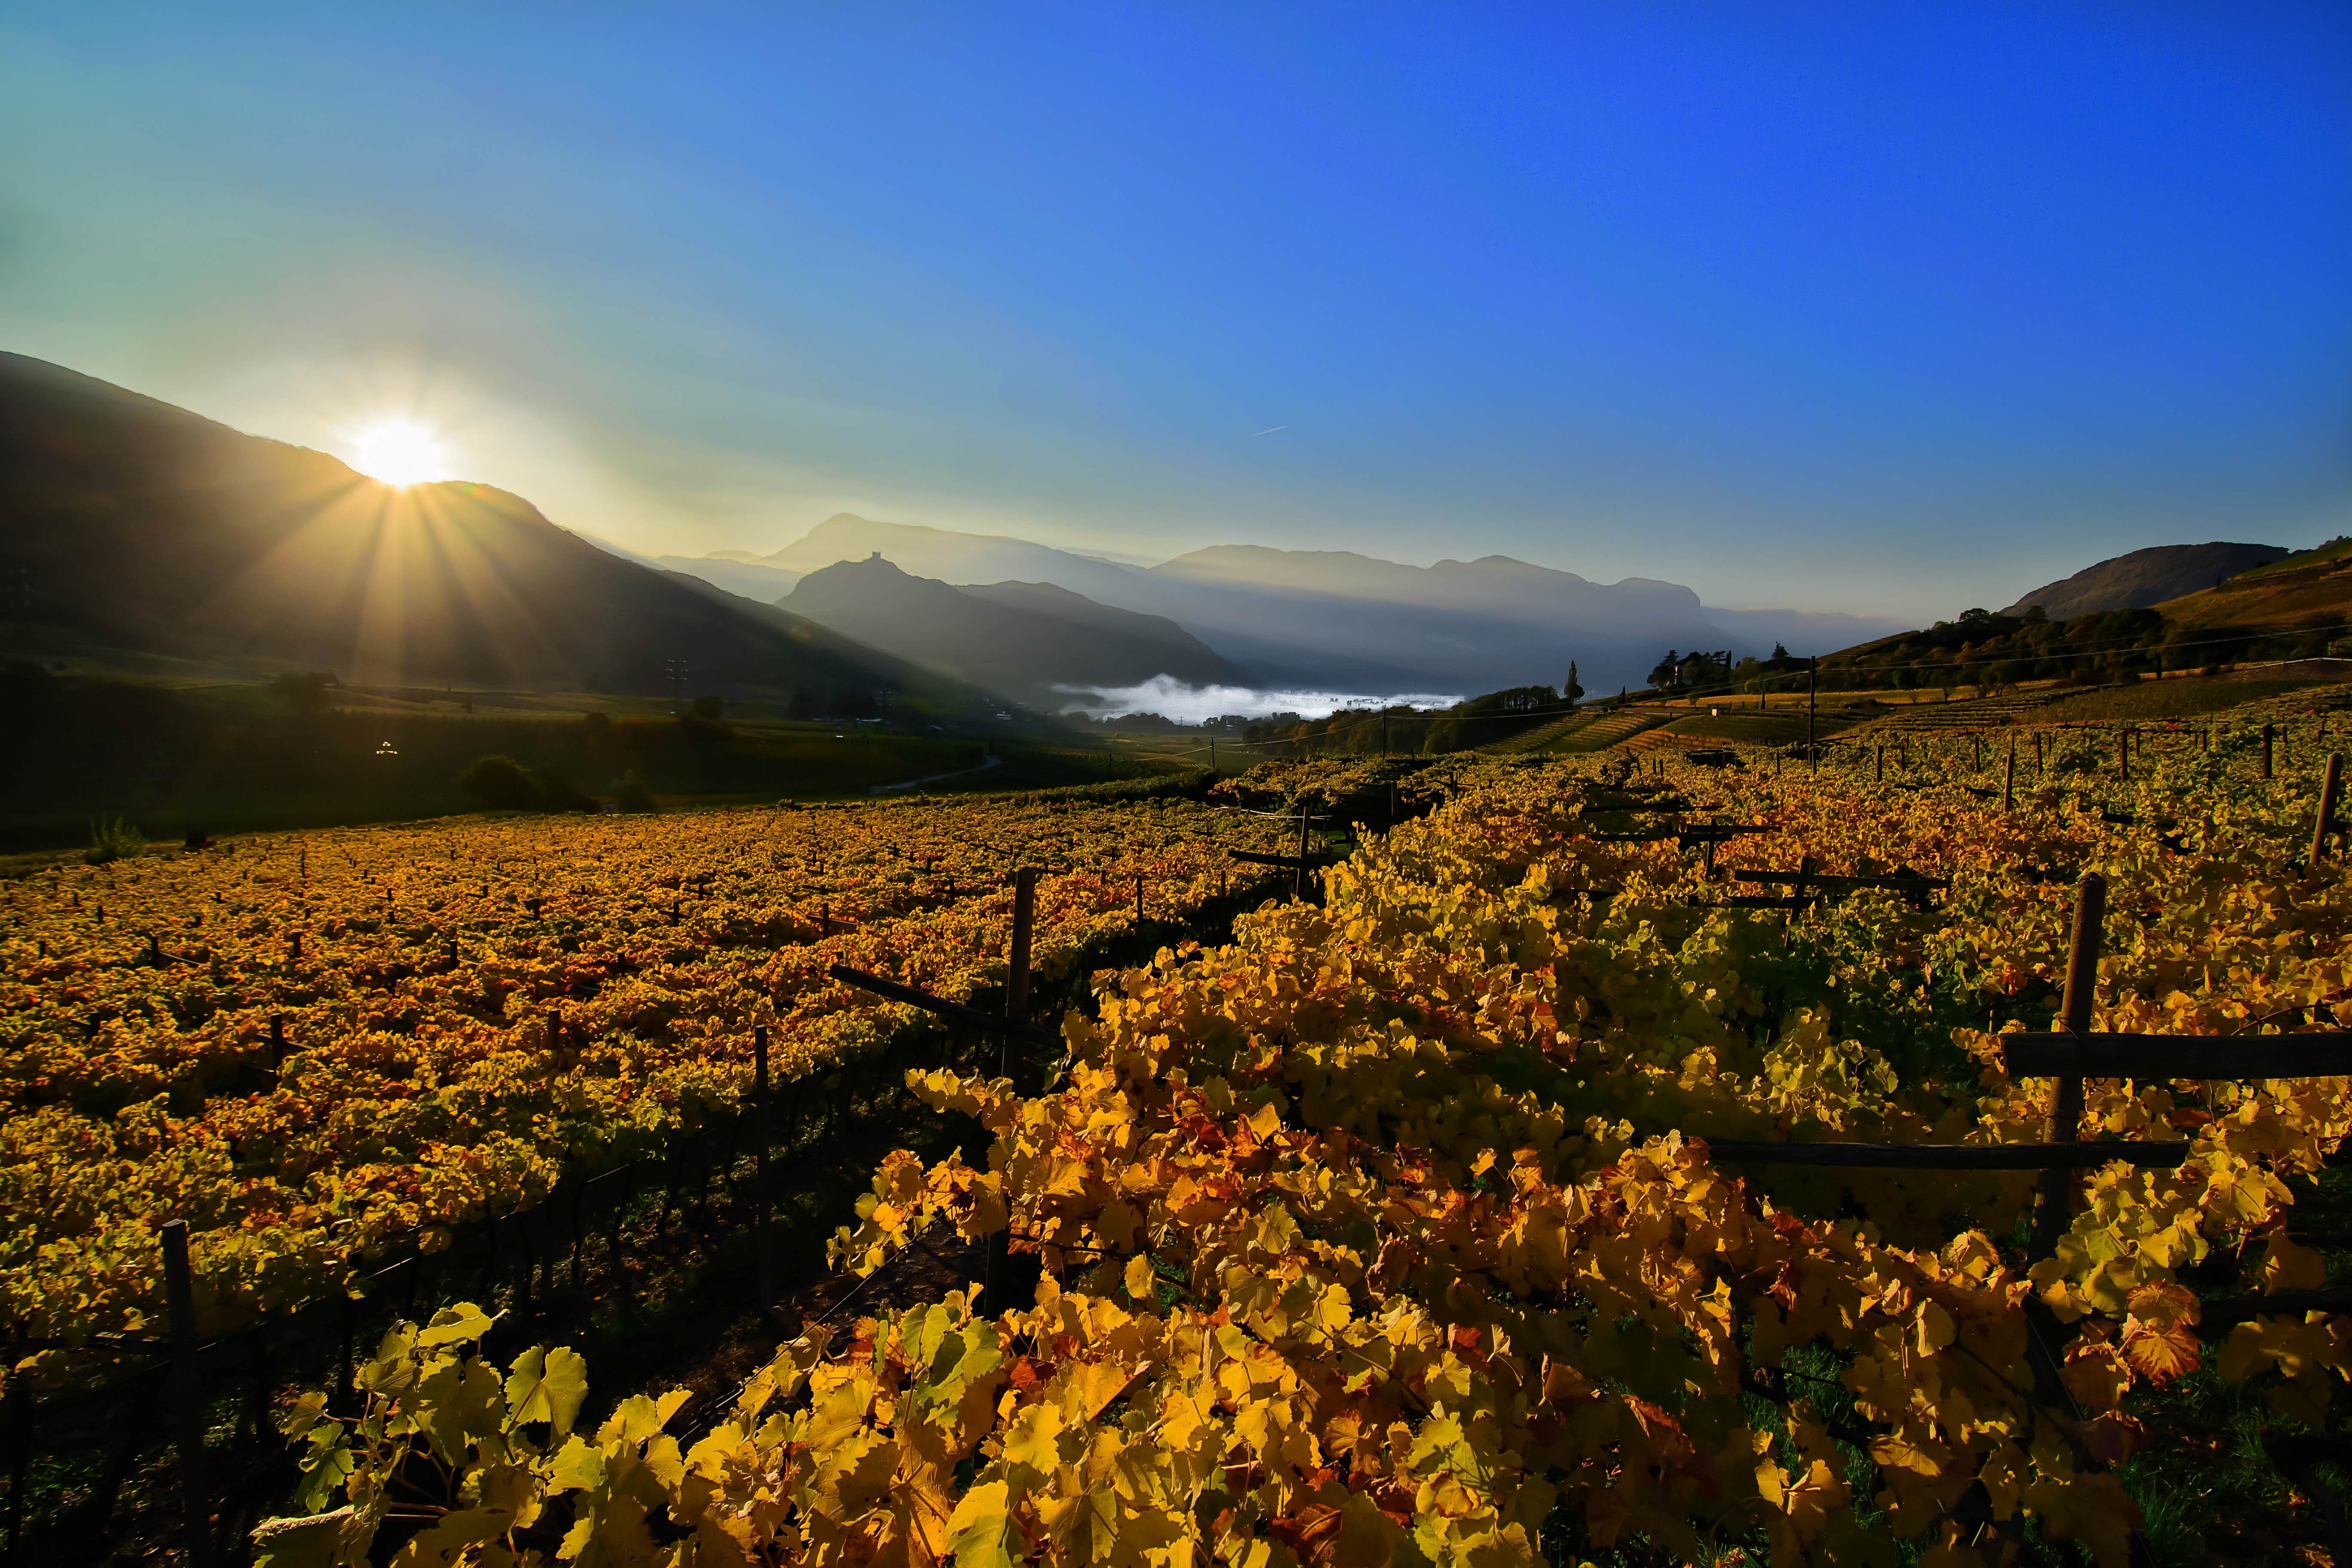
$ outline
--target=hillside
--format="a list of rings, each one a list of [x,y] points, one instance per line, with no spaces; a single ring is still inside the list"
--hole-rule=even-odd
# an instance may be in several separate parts
[[[2301,632],[2295,653],[2323,652],[2321,645],[2352,633],[2352,549],[2339,543],[2291,555],[2241,574],[2218,585],[2156,606],[2168,626],[2181,635],[2200,639],[2222,638],[2252,630]]]
[[[2219,542],[2150,547],[2097,563],[2063,580],[2034,590],[2000,613],[2014,616],[2038,606],[2051,618],[2063,620],[2100,612],[2151,606],[2210,588],[2240,573],[2286,558],[2290,552],[2275,545]]]
[[[240,433],[185,411],[29,357],[0,353],[0,560],[11,579],[5,637],[12,653],[162,656],[173,659],[317,668],[352,680],[460,682],[622,692],[663,689],[667,660],[684,659],[697,690],[920,690],[942,701],[960,696],[946,684],[783,612],[622,559],[553,524],[520,496],[458,481],[393,489],[324,454]]]
[[[1170,620],[1102,605],[1053,584],[1013,582],[962,588],[908,574],[877,554],[861,562],[835,563],[808,574],[782,603],[784,608],[856,639],[1017,700],[1050,706],[1059,686],[1135,686],[1161,674],[1192,685],[1252,685],[1251,671],[1220,656]]]
[[[2203,588],[2158,604],[2073,616],[1967,611],[1957,620],[1853,647],[1821,659],[1822,678],[1853,689],[1969,688],[2050,679],[2099,683],[2149,675],[2345,657],[2352,652],[2352,546],[2335,544],[2286,555]],[[2330,671],[2313,669],[2292,677],[2304,681],[2338,678]]]

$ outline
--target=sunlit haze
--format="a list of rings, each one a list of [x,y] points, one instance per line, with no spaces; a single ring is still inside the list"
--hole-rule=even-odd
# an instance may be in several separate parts
[[[361,433],[354,441],[350,460],[354,468],[385,484],[399,487],[441,480],[451,477],[442,444],[430,431],[414,422],[394,421],[375,425]]]

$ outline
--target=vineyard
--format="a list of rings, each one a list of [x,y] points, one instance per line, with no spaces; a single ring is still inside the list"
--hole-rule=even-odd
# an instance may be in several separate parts
[[[51,870],[9,888],[1,1163],[0,1336],[66,1354],[100,1334],[138,1331],[158,1318],[162,1282],[154,1227],[173,1217],[190,1226],[203,1329],[213,1333],[334,1289],[397,1239],[445,1246],[452,1226],[539,1202],[565,1173],[618,1166],[739,1107],[751,1083],[754,1031],[770,1031],[780,1091],[789,1095],[884,1045],[907,1015],[827,978],[844,962],[961,995],[1002,977],[1008,860],[1045,864],[1036,952],[1049,974],[1103,931],[1194,906],[1230,879],[1227,845],[1267,842],[1255,819],[1180,801],[1121,806],[1050,800],[1033,805],[908,803],[850,809],[719,811],[646,822],[524,819],[254,838],[220,848]]]
[[[2352,1012],[2352,909],[2316,813],[2315,747],[2265,779],[2254,737],[2063,731],[2018,768],[1973,736],[1911,735],[1898,761],[1495,760],[1411,773],[1406,793],[1449,796],[1319,873],[1320,900],[1266,900],[1216,944],[1173,939],[1149,963],[1104,970],[1008,1079],[984,1056],[892,1067],[962,1147],[887,1154],[831,1248],[847,1276],[880,1279],[941,1244],[1009,1239],[995,1300],[971,1284],[867,1315],[817,1315],[723,1394],[599,1389],[572,1349],[504,1342],[513,1296],[419,1311],[331,1390],[276,1397],[303,1480],[251,1548],[264,1563],[783,1563],[1283,1564],[2338,1561],[2347,1547],[2335,1384],[2352,1376],[2352,1296],[2329,1292],[2352,1247],[2352,1192],[2331,1162],[2352,1121],[2346,1078],[2040,1076],[2017,1036],[2189,1037],[2198,1073],[2259,1068],[2258,1034],[2328,1056]],[[49,1384],[166,1317],[158,1227],[185,1219],[203,1331],[218,1334],[347,1283],[390,1245],[543,1199],[567,1175],[632,1161],[743,1103],[761,1027],[780,1079],[810,1086],[911,1026],[913,1015],[832,978],[836,964],[975,1002],[1002,984],[1011,867],[1039,867],[1035,953],[1049,975],[1147,903],[1180,921],[1226,890],[1232,849],[1295,854],[1289,822],[1180,800],[1113,805],[1038,800],[320,833],[43,875],[11,888],[7,1315],[21,1384]],[[1365,763],[1267,768],[1255,803],[1364,802],[1399,772]]]

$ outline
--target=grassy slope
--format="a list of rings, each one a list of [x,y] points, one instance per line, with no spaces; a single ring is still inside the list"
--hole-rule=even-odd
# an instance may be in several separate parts
[[[2242,574],[2218,587],[2157,605],[2168,627],[2192,635],[2248,627],[2342,628],[2352,625],[2352,546],[2347,544]]]
[[[2352,706],[2352,686],[2302,679],[2263,679],[2259,670],[2212,678],[2178,678],[2088,689],[2053,686],[1948,702],[1906,693],[1822,693],[1812,732],[1821,740],[1847,735],[1979,729],[2011,725],[2146,721],[2237,711],[2265,718],[2275,705],[2299,713]],[[1776,702],[1759,710],[1752,698],[1727,698],[1717,704],[1641,706],[1622,714],[1581,713],[1486,751],[1513,754],[1573,754],[1628,746],[1716,742],[1759,746],[1801,745],[1808,731],[1803,703]]]
[[[121,816],[152,837],[176,838],[193,827],[215,833],[430,816],[477,808],[455,781],[467,763],[497,753],[562,775],[588,793],[609,795],[633,772],[663,801],[713,801],[862,795],[873,787],[971,767],[995,749],[1005,763],[935,787],[1029,788],[1122,778],[1171,766],[1040,739],[1009,743],[760,717],[682,724],[656,702],[583,695],[472,693],[476,712],[463,712],[464,693],[344,691],[331,711],[299,717],[258,686],[60,679],[30,693],[6,682],[0,727],[14,742],[0,752],[0,843],[18,849],[84,844],[92,817]]]

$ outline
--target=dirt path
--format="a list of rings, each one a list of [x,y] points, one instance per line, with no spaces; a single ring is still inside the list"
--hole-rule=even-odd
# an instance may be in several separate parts
[[[986,754],[982,763],[975,766],[900,782],[872,786],[869,793],[874,795],[986,771],[1001,765],[1003,760],[999,755]]]

